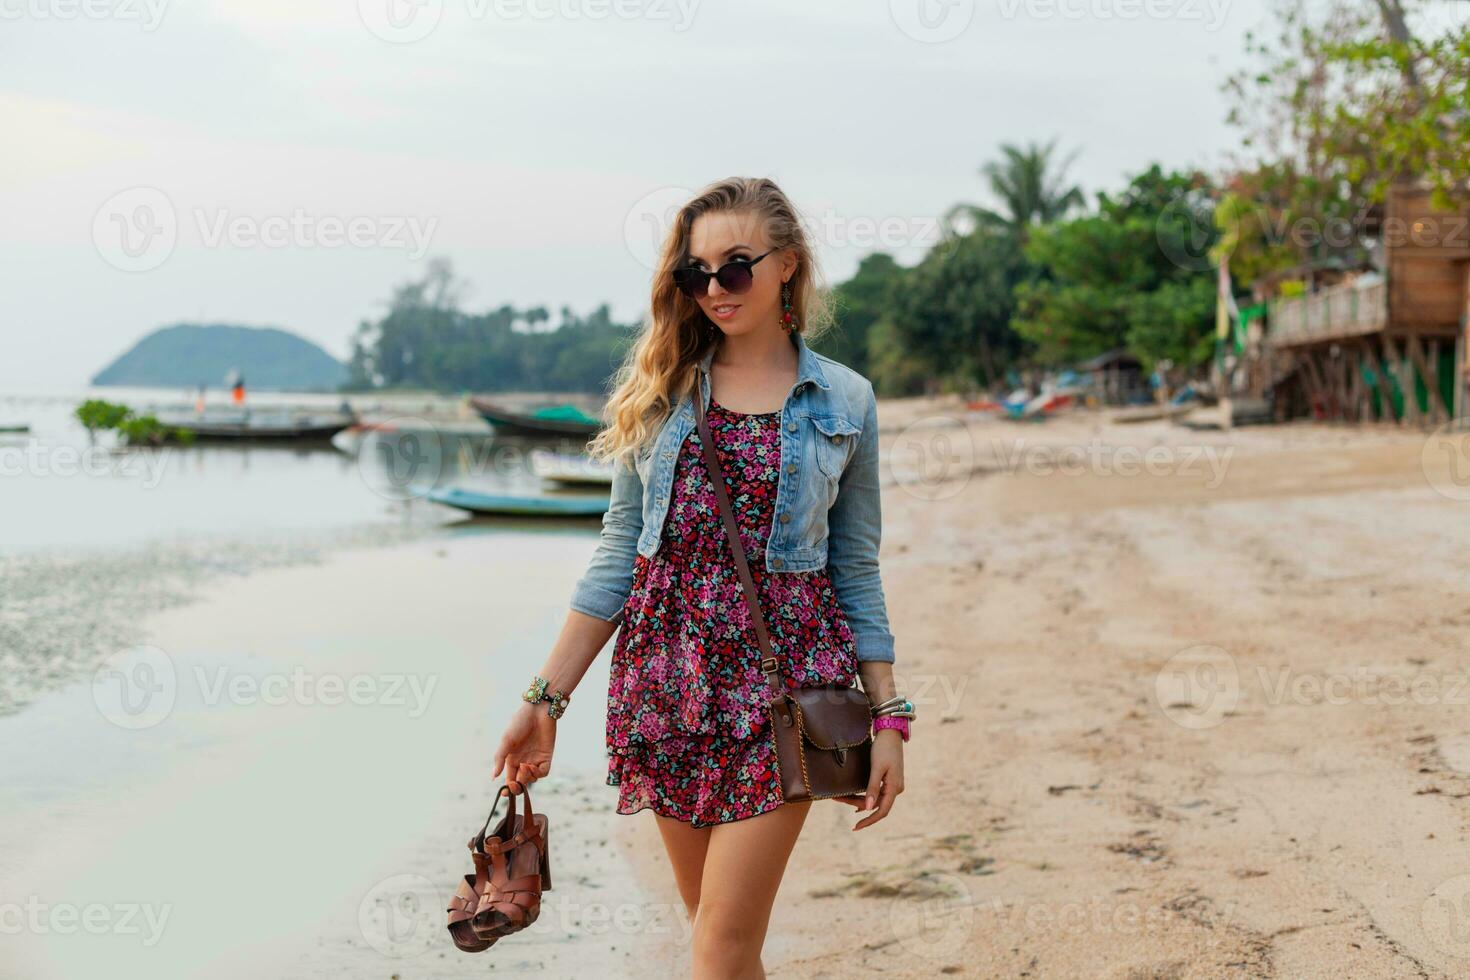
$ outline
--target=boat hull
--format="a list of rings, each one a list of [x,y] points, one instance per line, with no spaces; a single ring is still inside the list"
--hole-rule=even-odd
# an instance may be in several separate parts
[[[493,494],[453,487],[432,489],[425,497],[430,501],[476,514],[487,515],[543,516],[554,517],[587,516],[600,516],[606,512],[610,502],[607,496],[545,497]]]
[[[550,435],[594,435],[602,428],[599,422],[581,422],[573,420],[542,419],[526,413],[517,412],[477,398],[471,398],[471,406],[484,420],[501,432],[523,435],[541,436]]]

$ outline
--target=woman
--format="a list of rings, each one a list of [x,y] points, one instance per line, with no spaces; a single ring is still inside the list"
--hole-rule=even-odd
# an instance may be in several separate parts
[[[665,244],[654,281],[650,321],[620,372],[606,411],[609,423],[589,445],[590,454],[618,459],[599,546],[573,593],[570,612],[555,647],[502,738],[493,766],[513,789],[548,774],[558,718],[581,677],[621,620],[610,672],[607,727],[608,784],[619,786],[618,813],[653,809],[693,930],[694,975],[698,977],[764,977],[759,956],[777,889],[810,804],[782,801],[758,645],[699,440],[692,399],[701,399],[783,680],[791,687],[857,681],[874,705],[894,697],[894,650],[878,568],[880,527],[877,409],[871,385],[864,377],[806,346],[809,318],[819,314],[812,252],[789,199],[770,180],[736,178],[711,185],[681,209]],[[907,719],[876,719],[867,799],[846,801],[865,812],[854,830],[885,818],[903,787],[903,742],[908,736]]]

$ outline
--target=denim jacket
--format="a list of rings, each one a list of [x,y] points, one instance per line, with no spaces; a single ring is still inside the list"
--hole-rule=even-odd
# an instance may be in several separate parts
[[[880,517],[879,457],[876,401],[871,383],[857,372],[809,348],[799,332],[790,335],[798,351],[798,376],[781,409],[780,467],[771,530],[765,546],[764,568],[769,574],[827,568],[837,599],[853,632],[858,660],[894,662],[894,648],[879,571]],[[684,395],[657,432],[635,455],[635,462],[617,461],[609,506],[603,518],[599,545],[573,592],[570,608],[606,620],[615,619],[631,592],[635,554],[653,557],[660,543],[679,452],[695,423],[692,397]],[[713,346],[698,364],[699,396],[708,408]]]

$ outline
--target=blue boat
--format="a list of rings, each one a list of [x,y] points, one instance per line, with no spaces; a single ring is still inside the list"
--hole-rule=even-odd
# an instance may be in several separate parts
[[[529,496],[493,494],[457,487],[446,487],[430,490],[426,496],[428,500],[477,514],[492,515],[522,515],[564,517],[569,516],[599,516],[605,513],[610,503],[610,495],[548,496]]]

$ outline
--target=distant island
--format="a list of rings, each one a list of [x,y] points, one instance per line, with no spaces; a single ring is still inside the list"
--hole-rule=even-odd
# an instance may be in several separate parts
[[[182,387],[223,387],[232,371],[241,374],[248,389],[271,391],[336,391],[348,378],[347,368],[316,344],[281,329],[218,324],[211,325],[177,324],[150,333],[91,379],[94,386]]]

